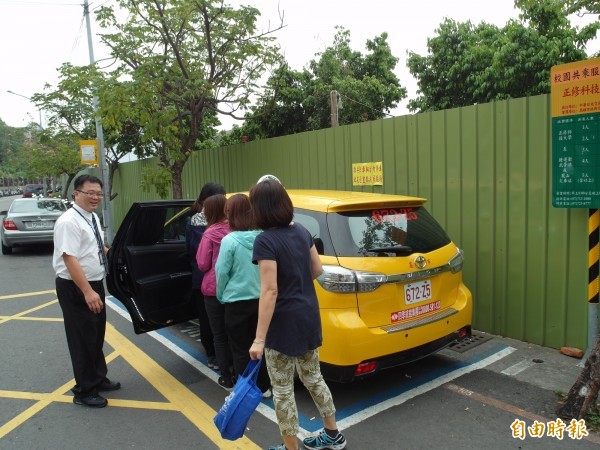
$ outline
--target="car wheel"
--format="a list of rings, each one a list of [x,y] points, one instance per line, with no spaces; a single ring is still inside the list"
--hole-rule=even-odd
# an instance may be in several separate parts
[[[12,254],[13,248],[11,247],[5,246],[3,242],[2,242],[1,246],[2,254],[4,255],[8,255]]]

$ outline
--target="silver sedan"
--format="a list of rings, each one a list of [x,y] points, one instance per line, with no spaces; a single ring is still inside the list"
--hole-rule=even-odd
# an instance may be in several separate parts
[[[7,255],[12,253],[13,247],[18,246],[53,242],[53,233],[54,225],[59,216],[67,210],[67,206],[64,200],[48,198],[20,198],[14,200],[8,210],[0,212],[0,216],[2,216],[2,226],[0,230],[2,254]]]

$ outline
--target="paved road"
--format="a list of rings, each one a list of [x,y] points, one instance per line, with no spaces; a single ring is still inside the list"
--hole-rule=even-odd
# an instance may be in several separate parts
[[[188,323],[145,335],[135,335],[126,314],[116,300],[108,298],[108,326],[105,350],[109,364],[109,375],[123,384],[122,390],[109,393],[109,407],[95,410],[73,405],[69,389],[74,383],[67,352],[61,312],[56,299],[51,263],[51,246],[31,249],[16,249],[14,254],[0,257],[0,449],[109,449],[132,448],[159,449],[264,448],[280,441],[274,420],[272,401],[263,402],[251,420],[245,438],[235,442],[221,440],[211,420],[227,393],[216,384],[217,375],[207,367],[197,339],[197,324]],[[416,363],[384,372],[380,376],[349,385],[331,384],[340,425],[348,437],[348,449],[429,449],[433,448],[464,449],[598,449],[600,439],[597,435],[570,437],[565,429],[563,439],[548,435],[548,425],[555,425],[556,391],[567,392],[579,372],[576,361],[553,350],[479,333],[471,344],[451,349]],[[319,430],[320,422],[308,393],[299,385],[296,389],[303,435]],[[540,437],[531,437],[535,433],[534,424],[546,426]],[[566,423],[569,430],[582,432],[582,428]],[[523,431],[523,440],[512,436]]]

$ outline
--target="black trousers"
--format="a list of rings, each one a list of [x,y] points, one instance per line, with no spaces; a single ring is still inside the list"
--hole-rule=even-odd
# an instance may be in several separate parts
[[[255,338],[258,319],[258,299],[254,299],[225,303],[225,324],[232,356],[234,369],[236,377],[243,374],[245,368],[250,360],[249,351]],[[257,382],[258,387],[264,392],[270,387],[270,381],[266,366],[266,362],[262,361],[259,371]]]
[[[207,357],[215,357],[215,352],[213,334],[210,327],[210,323],[207,314],[203,295],[200,289],[192,288],[192,294],[197,306],[198,312],[200,335],[200,340],[205,350]]]
[[[97,386],[107,377],[107,367],[103,350],[106,326],[106,311],[104,307],[99,314],[92,313],[86,304],[84,295],[72,280],[56,278],[56,290],[60,306],[63,312],[65,331],[75,379],[77,385],[73,390],[75,395],[83,397],[97,392]],[[91,281],[90,285],[104,302],[105,294],[103,281]]]
[[[221,374],[224,378],[231,379],[232,375],[230,368],[231,364],[231,356],[226,329],[225,330],[224,307],[215,296],[205,296],[204,301],[213,336],[215,353],[216,358]]]

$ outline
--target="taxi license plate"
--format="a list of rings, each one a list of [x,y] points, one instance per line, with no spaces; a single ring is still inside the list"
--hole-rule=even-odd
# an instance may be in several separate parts
[[[30,229],[52,229],[53,227],[53,222],[51,221],[33,221],[28,223],[27,228]]]
[[[431,299],[432,297],[431,285],[430,280],[425,280],[416,282],[404,285],[404,289],[405,301],[406,304],[412,304]]]

